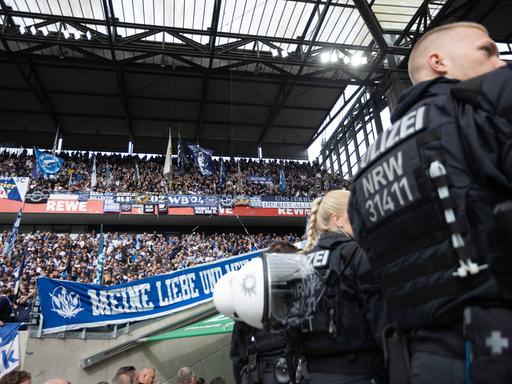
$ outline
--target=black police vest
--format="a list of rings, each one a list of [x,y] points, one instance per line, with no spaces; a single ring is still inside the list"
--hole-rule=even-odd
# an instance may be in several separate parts
[[[321,266],[313,265],[324,277],[327,288],[319,302],[311,321],[304,324],[302,331],[302,346],[305,354],[313,356],[329,355],[352,352],[376,348],[370,325],[363,312],[361,305],[361,298],[357,297],[356,292],[345,288],[355,283],[350,281],[347,273],[338,276],[355,253],[357,245],[347,238],[333,242],[329,248],[317,246],[313,248],[311,252],[326,250],[329,254],[328,262]]]
[[[391,315],[397,326],[404,329],[437,326],[462,320],[462,307],[472,300],[486,298],[492,300],[500,296],[489,273],[483,256],[491,251],[487,246],[485,226],[490,224],[478,221],[480,212],[488,212],[501,198],[474,184],[469,168],[479,166],[467,164],[460,134],[458,112],[461,108],[449,93],[419,103],[378,138],[369,148],[361,162],[358,174],[354,177],[350,206],[350,215],[355,237],[366,253],[386,298]],[[471,114],[469,107],[463,113]],[[473,220],[470,227],[468,217]]]

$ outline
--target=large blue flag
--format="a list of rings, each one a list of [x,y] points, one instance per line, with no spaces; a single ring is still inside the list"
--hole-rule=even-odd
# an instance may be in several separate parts
[[[10,372],[20,365],[20,351],[18,330],[21,324],[17,323],[5,323],[0,329],[0,349],[1,353],[0,364],[0,377]]]
[[[193,159],[200,172],[204,176],[211,176],[215,174],[215,165],[211,157],[213,151],[200,147],[199,145],[195,145],[189,144],[188,147],[191,153]]]
[[[40,174],[44,176],[49,175],[53,175],[58,174],[62,167],[64,162],[64,160],[58,157],[44,152],[34,147],[34,152],[38,169],[37,170],[38,174]]]
[[[11,230],[4,245],[3,255],[10,257],[15,244],[22,216],[22,208],[21,208],[18,213],[16,217],[15,221]]]

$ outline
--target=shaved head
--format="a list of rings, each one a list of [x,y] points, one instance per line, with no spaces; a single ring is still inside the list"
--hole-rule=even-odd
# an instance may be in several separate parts
[[[490,38],[487,30],[481,24],[466,22],[458,22],[449,24],[433,29],[422,36],[415,45],[411,52],[408,65],[409,75],[413,84],[443,76],[453,79],[464,80],[486,73],[506,64],[499,59],[496,45]]]

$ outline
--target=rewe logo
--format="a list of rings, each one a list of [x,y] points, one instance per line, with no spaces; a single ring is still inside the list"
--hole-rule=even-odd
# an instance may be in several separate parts
[[[278,215],[283,216],[304,216],[309,215],[311,209],[307,208],[278,208]]]
[[[82,212],[87,213],[87,202],[72,201],[52,200],[47,200],[46,211],[61,212]]]
[[[59,286],[50,294],[53,311],[65,318],[74,318],[77,314],[83,310],[83,308],[81,308],[79,295],[73,292],[68,293],[66,288],[62,286]]]

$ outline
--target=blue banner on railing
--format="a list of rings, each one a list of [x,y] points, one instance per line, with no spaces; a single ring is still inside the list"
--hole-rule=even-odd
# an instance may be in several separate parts
[[[50,333],[76,329],[137,321],[163,316],[189,308],[211,300],[214,286],[221,276],[233,270],[239,269],[249,260],[260,255],[260,250],[250,253],[188,268],[116,286],[104,286],[43,278],[39,278],[37,282],[43,317],[43,333]]]

